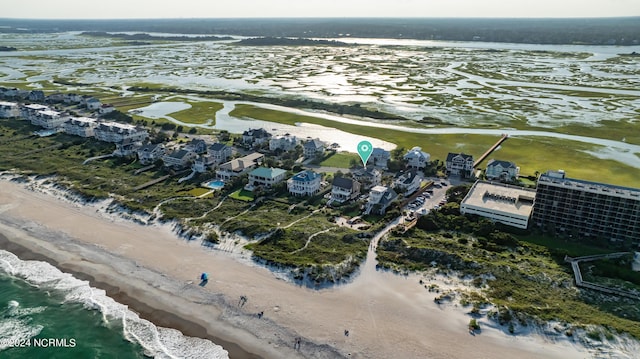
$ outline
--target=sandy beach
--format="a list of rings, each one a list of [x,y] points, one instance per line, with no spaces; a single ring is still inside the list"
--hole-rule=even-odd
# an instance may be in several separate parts
[[[267,268],[251,264],[227,253],[205,248],[199,242],[182,240],[164,226],[146,226],[127,221],[111,219],[93,208],[68,202],[49,195],[29,190],[22,184],[0,180],[0,232],[7,238],[0,238],[0,249],[10,250],[22,259],[45,260],[64,271],[86,280],[157,325],[175,328],[188,335],[210,339],[229,351],[230,358],[452,358],[584,358],[592,356],[583,347],[562,336],[553,337],[537,335],[511,336],[484,318],[479,320],[483,331],[473,336],[467,330],[469,309],[452,305],[438,306],[433,299],[437,294],[429,292],[418,281],[425,278],[419,274],[401,275],[376,270],[374,257],[370,256],[355,278],[349,283],[319,290],[302,287],[279,278]],[[209,273],[210,279],[206,286],[198,286],[198,276],[203,272]],[[302,338],[299,350],[293,349],[295,338]],[[248,297],[245,306],[238,305],[241,296]],[[262,319],[257,316],[258,312],[264,312]]]

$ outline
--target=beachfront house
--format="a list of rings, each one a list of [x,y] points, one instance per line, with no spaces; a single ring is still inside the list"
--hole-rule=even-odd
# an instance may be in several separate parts
[[[516,180],[519,174],[519,168],[512,162],[492,159],[488,162],[485,174],[486,178],[490,180],[512,181]]]
[[[52,110],[46,110],[38,111],[31,119],[31,124],[42,127],[46,129],[52,129],[61,128],[65,122],[69,120],[70,116],[67,114]]]
[[[242,137],[242,143],[249,146],[253,147],[258,146],[269,141],[272,135],[262,128],[257,129],[250,129],[243,132]]]
[[[0,91],[3,97],[8,98],[13,98],[17,93],[18,89],[16,88],[8,88],[2,87],[1,89],[0,87]]]
[[[291,178],[287,182],[287,187],[290,194],[297,196],[311,196],[316,194],[320,191],[322,178],[322,175],[313,171],[309,170],[305,170],[298,173]]]
[[[368,189],[372,187],[380,184],[382,179],[382,173],[374,167],[370,166],[366,168],[361,168],[357,169],[352,172],[353,178],[360,182],[363,189]]]
[[[191,151],[184,149],[178,149],[180,150],[175,150],[164,155],[162,158],[165,167],[177,169],[183,169],[189,166],[190,163],[196,159],[197,154]]]
[[[206,153],[208,148],[207,144],[204,140],[195,138],[188,143],[184,146],[184,149],[193,152],[197,154],[202,154]]]
[[[97,120],[92,118],[84,117],[71,117],[63,126],[64,132],[68,134],[87,138],[88,137],[94,137],[94,130],[97,126]]]
[[[263,162],[264,158],[264,155],[255,152],[246,156],[229,161],[220,165],[216,172],[218,179],[223,180],[228,180],[232,178],[237,177],[251,170]]]
[[[115,107],[113,105],[109,104],[102,104],[99,109],[99,113],[100,115],[104,115],[112,112],[115,111]]]
[[[208,147],[206,153],[199,156],[195,161],[193,166],[193,170],[201,173],[213,168],[215,166],[228,160],[232,153],[232,148],[221,143],[215,143]]]
[[[286,175],[286,170],[278,168],[274,168],[258,167],[249,173],[248,182],[247,186],[245,186],[245,189],[252,191],[257,188],[271,188],[277,184],[283,181]]]
[[[39,102],[44,102],[45,100],[45,95],[43,91],[41,90],[33,90],[31,92],[30,90],[28,97],[26,98],[30,101]]]
[[[19,116],[20,114],[20,110],[18,104],[13,102],[8,102],[0,101],[0,118],[15,118]]]
[[[334,202],[343,203],[352,199],[356,198],[360,194],[360,190],[361,184],[356,180],[351,178],[343,177],[335,177],[332,183],[332,187],[331,196],[330,202]]]
[[[417,170],[413,169],[405,172],[401,172],[396,175],[393,182],[393,187],[396,191],[404,193],[406,197],[407,196],[411,195],[419,189],[423,178],[421,174]]]
[[[92,98],[86,100],[86,107],[87,109],[92,111],[94,110],[98,110],[101,108],[102,104],[98,99],[92,97]]]
[[[414,169],[425,169],[430,160],[430,155],[427,153],[422,151],[421,147],[414,147],[405,154],[403,158],[406,163],[407,168]]]
[[[82,98],[80,95],[73,93],[63,94],[63,102],[66,104],[77,104],[82,102]]]
[[[128,124],[107,121],[105,122],[100,122],[94,131],[96,139],[106,142],[117,143],[122,143],[126,140],[133,142],[142,142],[148,138],[148,133],[144,128],[138,127]]]
[[[448,153],[446,161],[446,169],[448,174],[453,175],[459,175],[463,177],[471,177],[473,173],[473,167],[474,163],[473,156],[462,153]]]
[[[389,206],[398,196],[396,192],[392,189],[388,187],[384,186],[375,186],[370,190],[368,201],[365,207],[364,214],[375,214],[384,215],[386,211]]]
[[[318,139],[313,139],[306,141],[303,145],[303,152],[304,158],[308,159],[312,159],[323,154],[325,149],[325,144]]]
[[[49,103],[59,103],[63,102],[64,96],[62,93],[55,93],[46,96],[46,100],[45,101]]]
[[[272,137],[269,141],[269,150],[272,151],[280,150],[284,152],[292,150],[297,146],[299,142],[297,138],[288,134],[283,135],[277,135]]]
[[[208,147],[207,151],[207,155],[211,157],[215,164],[226,162],[231,156],[233,152],[233,149],[225,144],[221,143],[214,143]]]
[[[199,173],[203,173],[209,170],[210,169],[212,169],[215,164],[215,163],[212,157],[208,155],[204,154],[202,155],[198,155],[196,159],[195,159],[193,163],[192,170]]]
[[[159,143],[157,144],[146,144],[136,150],[137,154],[140,164],[144,165],[148,165],[153,163],[158,160],[163,158],[166,153],[164,144]]]
[[[390,152],[381,148],[373,148],[372,153],[367,162],[367,165],[371,165],[379,167],[384,169],[388,168],[388,163],[391,157]]]
[[[116,147],[113,153],[114,156],[122,157],[129,156],[135,156],[138,150],[141,146],[141,142],[129,139],[125,139],[124,141],[116,143],[115,144]]]
[[[37,119],[38,112],[46,110],[49,110],[49,107],[45,105],[37,104],[28,104],[20,107],[20,115],[23,119],[28,121],[32,121]]]

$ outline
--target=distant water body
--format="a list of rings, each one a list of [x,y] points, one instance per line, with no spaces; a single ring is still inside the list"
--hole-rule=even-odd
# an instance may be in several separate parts
[[[326,40],[332,40],[352,44],[387,46],[412,46],[446,48],[461,48],[485,50],[539,51],[560,52],[582,52],[602,55],[608,58],[620,54],[628,54],[640,51],[640,45],[629,46],[607,45],[555,44],[508,43],[498,42],[468,41],[416,40],[418,39],[395,39],[373,38],[356,38],[343,37],[337,38],[323,39]]]
[[[157,327],[105,295],[104,291],[90,287],[86,281],[82,281],[60,271],[48,263],[36,261],[22,261],[10,252],[0,250],[0,358],[30,359],[35,358],[154,358],[228,358],[226,351],[208,340],[183,336],[178,330]]]

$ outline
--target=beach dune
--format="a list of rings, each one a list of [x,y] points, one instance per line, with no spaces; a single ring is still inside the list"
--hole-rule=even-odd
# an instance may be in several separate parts
[[[590,356],[585,349],[565,338],[555,341],[539,336],[511,336],[488,326],[475,336],[469,334],[467,327],[470,318],[461,307],[435,305],[434,295],[417,282],[423,277],[417,274],[403,276],[375,269],[375,261],[371,257],[350,283],[316,291],[281,279],[266,268],[252,264],[246,260],[181,239],[164,226],[145,226],[132,222],[111,219],[91,207],[63,201],[53,196],[29,190],[22,184],[0,180],[0,231],[6,238],[0,239],[0,248],[11,251],[23,259],[44,260],[91,283],[157,325],[176,328],[187,335],[207,338],[229,350],[230,358],[454,358],[582,358]],[[198,285],[201,272],[210,274],[205,286]],[[301,345],[293,349],[298,337]],[[242,306],[241,295],[248,299]]]

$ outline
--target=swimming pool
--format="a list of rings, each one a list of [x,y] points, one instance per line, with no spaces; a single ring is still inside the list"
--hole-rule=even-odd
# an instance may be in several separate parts
[[[207,182],[203,183],[203,186],[216,190],[220,189],[224,187],[224,182],[220,180],[214,180]]]

